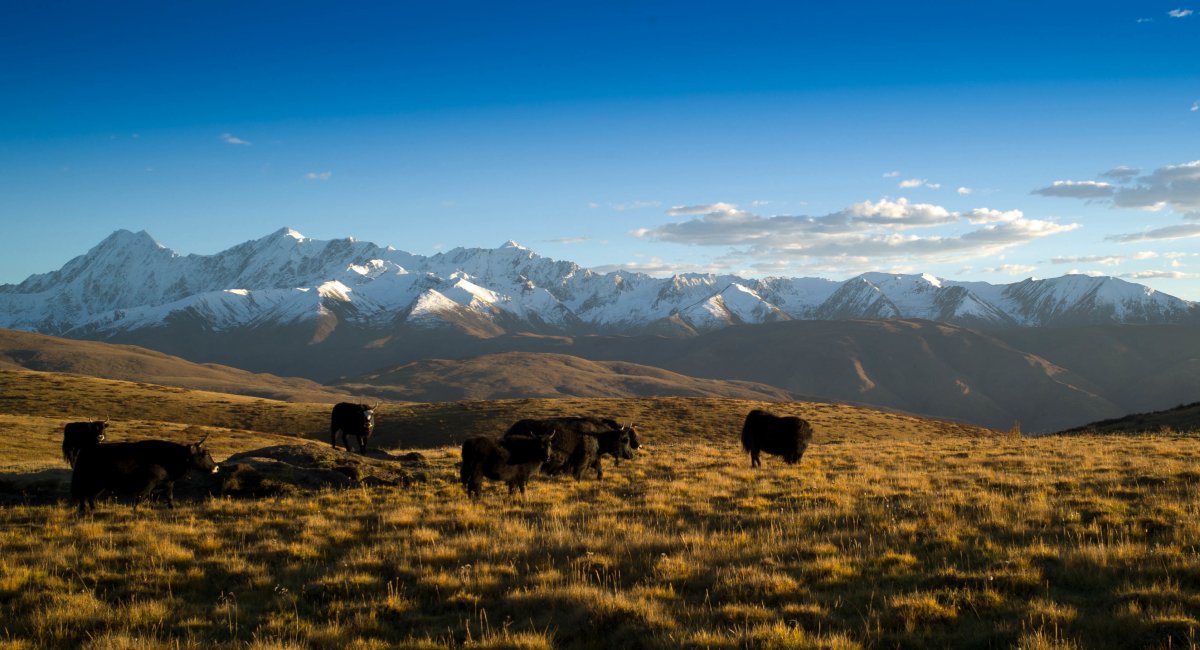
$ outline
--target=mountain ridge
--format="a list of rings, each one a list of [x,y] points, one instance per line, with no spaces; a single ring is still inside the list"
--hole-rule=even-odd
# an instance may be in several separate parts
[[[427,257],[352,239],[315,240],[284,228],[211,255],[181,255],[156,242],[147,232],[117,231],[55,272],[33,275],[17,285],[0,285],[0,327],[103,340],[134,331],[160,327],[185,316],[214,331],[325,321],[325,329],[350,322],[365,329],[387,330],[400,326],[423,328],[459,328],[481,337],[523,331],[574,335],[661,332],[688,335],[735,325],[792,320],[926,319],[976,327],[998,328],[1137,323],[1200,323],[1200,305],[1116,278],[1071,275],[999,285],[941,279],[927,274],[864,273],[842,282],[817,278],[745,278],[734,275],[684,273],[661,279],[626,270],[601,274],[568,261],[545,258],[511,241],[495,249],[457,248]]]

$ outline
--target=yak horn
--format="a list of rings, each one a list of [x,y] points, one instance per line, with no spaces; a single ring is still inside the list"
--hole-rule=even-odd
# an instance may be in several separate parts
[[[210,431],[210,433],[206,433],[202,439],[198,442],[196,446],[198,447],[203,445],[206,440],[210,437],[211,433]]]

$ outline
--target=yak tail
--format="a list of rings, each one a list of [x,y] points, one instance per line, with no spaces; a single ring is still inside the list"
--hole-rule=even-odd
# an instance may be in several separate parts
[[[744,425],[743,429],[741,433],[741,439],[743,450],[747,452],[751,452],[749,429],[749,425]]]

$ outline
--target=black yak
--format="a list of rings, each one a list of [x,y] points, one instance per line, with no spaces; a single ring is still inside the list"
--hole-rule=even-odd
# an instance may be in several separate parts
[[[105,430],[108,425],[108,420],[102,421],[78,422],[67,423],[64,427],[64,435],[62,447],[63,457],[73,468],[80,453],[84,448],[94,446],[105,440]]]
[[[812,427],[803,419],[792,416],[780,417],[760,409],[755,409],[746,416],[742,432],[742,445],[744,450],[750,453],[752,467],[761,467],[760,452],[781,456],[786,463],[793,464],[799,462],[813,435]]]
[[[341,431],[343,443],[347,451],[350,451],[349,436],[355,436],[358,440],[358,445],[361,453],[366,453],[366,442],[372,434],[375,422],[374,417],[375,406],[345,402],[334,405],[331,415],[331,446],[337,449],[337,434]]]
[[[638,448],[636,430],[631,426],[622,426],[613,420],[586,416],[565,416],[542,419],[523,419],[512,425],[503,436],[507,437],[540,434],[556,431],[551,458],[541,468],[543,473],[549,475],[571,473],[578,481],[589,467],[596,470],[598,479],[602,479],[603,474],[601,457],[606,454],[617,460],[634,458],[633,450]]]
[[[152,494],[162,495],[169,507],[174,507],[173,484],[192,469],[204,472],[216,472],[218,467],[207,450],[202,448],[207,436],[199,442],[189,445],[160,440],[149,440],[98,445],[86,448],[79,454],[72,474],[71,487],[72,498],[77,501],[80,513],[95,509],[95,498],[103,491],[134,496],[134,508]]]
[[[518,490],[524,497],[525,487],[531,474],[550,458],[555,432],[543,435],[515,436],[503,438],[494,438],[487,436],[475,436],[464,441],[462,448],[461,481],[468,495],[474,498],[480,498],[483,478],[506,482],[510,497]]]

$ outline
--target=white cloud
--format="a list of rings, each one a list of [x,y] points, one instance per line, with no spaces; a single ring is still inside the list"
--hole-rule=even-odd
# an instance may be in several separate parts
[[[1011,222],[1023,218],[1023,212],[1016,210],[1003,211],[986,208],[974,208],[962,216],[970,223],[975,224],[979,224],[997,222]]]
[[[219,136],[221,140],[226,143],[236,145],[243,145],[248,146],[252,144],[252,143],[237,137],[230,133],[224,133]]]
[[[717,203],[693,205],[687,206],[674,206],[665,212],[669,215],[676,216],[698,215],[712,213],[736,211],[736,205],[722,202]]]
[[[1063,197],[1079,199],[1109,199],[1111,206],[1156,211],[1169,207],[1188,218],[1191,213],[1200,213],[1200,160],[1178,164],[1169,164],[1154,170],[1149,174],[1135,175],[1136,170],[1118,167],[1104,172],[1108,176],[1121,175],[1128,181],[1118,187],[1102,181],[1056,181],[1051,186],[1034,189],[1033,193],[1054,197]]]
[[[1028,275],[1038,268],[1032,265],[1012,264],[1005,264],[997,267],[985,268],[981,270],[986,273],[996,273],[1015,276],[1020,275]]]
[[[304,174],[304,179],[311,181],[328,181],[332,176],[332,172],[328,171],[324,171],[322,172],[308,172]]]
[[[686,245],[744,247],[728,256],[727,264],[745,263],[752,259],[843,258],[923,258],[924,262],[958,260],[994,254],[1039,238],[1073,230],[1080,226],[1026,218],[1019,210],[1003,211],[979,208],[964,215],[934,204],[912,203],[902,198],[895,200],[866,201],[820,217],[786,215],[763,217],[724,203],[673,208],[668,214],[693,216],[687,220],[631,231],[636,237]],[[961,234],[946,236],[922,236],[903,233],[908,230],[964,223],[982,226]]]
[[[1193,10],[1189,9],[1176,8],[1167,12],[1167,15],[1174,18],[1183,18],[1191,15],[1194,13]]]
[[[882,177],[887,178],[894,178],[900,176],[900,171],[890,171],[882,174]]]
[[[1102,177],[1111,178],[1120,181],[1126,181],[1131,179],[1140,174],[1140,170],[1136,168],[1132,168],[1128,166],[1122,165],[1098,174]]]
[[[963,186],[959,186],[956,191],[960,195],[969,195],[973,192],[972,188],[967,187]]]
[[[601,204],[600,204],[596,202],[589,202],[587,206],[591,209],[597,209],[601,207]]]
[[[1194,101],[1190,109],[1191,112],[1200,112],[1200,100]]]
[[[1145,279],[1195,279],[1200,278],[1200,273],[1195,273],[1175,271],[1157,271],[1150,270],[1146,271],[1139,271],[1121,274],[1121,278],[1144,280]]]
[[[1134,22],[1141,24],[1154,22],[1154,18],[1139,18]]]
[[[593,238],[589,236],[578,236],[574,237],[567,237],[545,240],[546,242],[556,244],[569,245],[583,243],[591,240]]]
[[[1123,256],[1115,255],[1110,255],[1106,256],[1061,256],[1051,258],[1050,263],[1055,264],[1069,264],[1094,263],[1109,266],[1118,265],[1127,258]]]
[[[938,189],[942,186],[938,183],[933,183],[928,181],[928,179],[922,179],[915,178],[904,180],[898,183],[898,187],[905,189],[909,189],[921,187],[926,187],[932,189]]]
[[[641,273],[657,277],[669,276],[686,273],[709,272],[717,272],[721,270],[716,267],[704,268],[695,264],[667,262],[655,257],[647,261],[633,261],[622,263],[595,266],[590,269],[601,274],[619,271],[627,271]]]
[[[1200,224],[1181,224],[1179,225],[1169,226],[1143,232],[1109,236],[1107,240],[1123,243],[1130,243],[1148,241],[1181,239],[1200,236]]]
[[[1105,198],[1113,196],[1114,188],[1110,183],[1095,181],[1084,181],[1056,180],[1049,186],[1036,189],[1031,193],[1044,196],[1086,199]]]
[[[1200,210],[1200,160],[1161,167],[1146,175],[1138,177],[1132,186],[1119,188],[1113,197],[1113,204],[1118,207],[1153,209],[1167,205],[1178,212],[1187,212]]]

